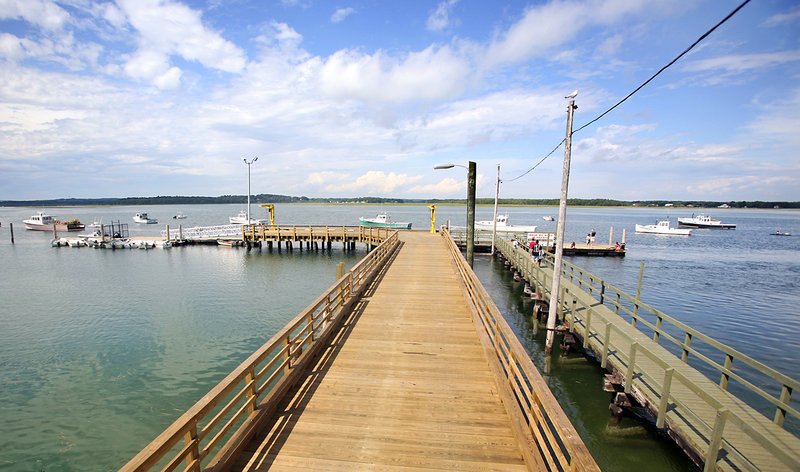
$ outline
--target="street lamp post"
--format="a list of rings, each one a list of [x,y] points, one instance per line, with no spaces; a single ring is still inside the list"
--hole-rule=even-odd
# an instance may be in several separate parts
[[[472,268],[474,259],[474,238],[475,216],[475,199],[476,177],[476,163],[472,161],[468,161],[468,167],[456,164],[438,164],[433,167],[437,170],[442,169],[449,169],[456,166],[466,168],[468,172],[467,215],[467,229],[466,258],[468,263]]]
[[[248,184],[247,205],[247,224],[250,224],[250,198],[251,194],[250,185],[250,165],[257,161],[258,157],[256,155],[249,163],[245,157],[241,159],[247,164],[248,172]]]

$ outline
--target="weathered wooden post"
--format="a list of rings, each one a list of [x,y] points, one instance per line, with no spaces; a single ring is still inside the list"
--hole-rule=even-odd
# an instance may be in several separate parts
[[[9,223],[11,238],[11,243],[14,244],[14,238],[13,223]]]

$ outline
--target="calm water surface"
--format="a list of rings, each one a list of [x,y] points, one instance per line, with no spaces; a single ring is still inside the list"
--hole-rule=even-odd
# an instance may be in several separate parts
[[[364,255],[364,248],[345,254],[337,244],[332,251],[283,253],[201,246],[154,250],[95,250],[87,248],[50,248],[51,234],[23,230],[22,221],[40,208],[0,208],[0,300],[0,466],[0,470],[116,470],[229,372],[334,282],[336,263],[344,261],[349,269]],[[800,370],[800,237],[768,236],[777,229],[800,235],[800,213],[791,211],[719,210],[711,215],[739,225],[736,231],[697,231],[689,238],[633,234],[634,223],[650,223],[659,218],[688,216],[686,211],[655,209],[568,209],[566,240],[580,241],[595,227],[599,242],[606,242],[611,225],[618,241],[626,228],[629,253],[625,258],[573,258],[569,261],[634,294],[641,260],[645,262],[642,300],[796,379]],[[549,360],[542,354],[542,335],[530,321],[531,304],[520,296],[521,286],[488,257],[476,257],[476,270],[605,470],[625,470],[653,466],[655,454],[665,470],[684,470],[688,465],[682,454],[642,423],[625,420],[620,428],[607,428],[609,399],[600,389],[602,371],[579,355]],[[155,235],[163,225],[137,225],[130,219],[136,211],[146,211],[162,223],[190,225],[223,224],[241,208],[237,205],[46,208],[61,219],[129,223],[131,235]],[[356,224],[359,216],[371,216],[386,208],[396,221],[412,221],[415,229],[430,228],[429,210],[425,206],[277,205],[277,224]],[[554,230],[556,223],[541,221],[541,215],[557,215],[556,208],[507,208],[512,224],[539,224],[542,230]],[[464,207],[437,207],[437,223],[465,224]],[[491,207],[479,207],[477,219],[491,219]],[[190,216],[185,221],[170,218],[179,210]],[[10,244],[9,222],[14,224],[16,244]],[[262,218],[265,210],[253,206],[253,213]]]

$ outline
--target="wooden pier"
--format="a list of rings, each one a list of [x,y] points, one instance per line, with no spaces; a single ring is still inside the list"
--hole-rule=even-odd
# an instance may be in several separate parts
[[[447,233],[392,232],[358,264],[132,459],[122,470],[175,469],[200,470],[600,470],[517,339]],[[270,238],[268,230],[253,238]]]
[[[664,428],[703,470],[731,470],[800,471],[800,439],[781,427],[787,414],[800,419],[800,412],[791,406],[791,392],[800,388],[800,383],[693,329],[572,265],[565,262],[557,311],[566,324],[562,331],[577,337],[584,347],[596,356],[602,367],[610,370],[609,383],[616,387],[612,407],[626,404],[628,394],[651,412],[658,428]],[[537,300],[549,301],[553,275],[552,266],[546,261],[538,266],[524,250],[514,248],[510,241],[497,238],[497,248],[526,281]],[[734,382],[774,408],[774,418],[767,417],[744,400],[731,393],[729,384]],[[721,380],[714,382],[692,365],[715,371]]]

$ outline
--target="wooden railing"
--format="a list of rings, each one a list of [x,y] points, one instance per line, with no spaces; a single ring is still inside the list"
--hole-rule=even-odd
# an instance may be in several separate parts
[[[140,471],[158,467],[171,472],[185,462],[185,471],[216,470],[224,467],[240,450],[260,425],[274,410],[285,392],[295,384],[307,363],[339,328],[341,322],[375,276],[386,263],[399,246],[398,233],[393,232],[379,245],[323,294],[240,365],[123,467],[121,471]]]
[[[445,228],[442,234],[465,285],[466,294],[477,326],[483,328],[480,337],[489,353],[490,365],[502,381],[498,382],[500,392],[512,418],[512,423],[518,435],[526,439],[521,442],[526,461],[532,470],[600,470],[590,453],[521,344],[464,258],[448,232]]]
[[[604,304],[611,316],[616,316],[621,312],[629,316],[633,333],[641,333],[642,324],[652,331],[652,341],[660,347],[659,340],[666,339],[680,348],[682,362],[688,364],[690,354],[721,372],[722,376],[719,386],[725,391],[729,379],[733,379],[777,406],[774,423],[781,427],[786,413],[798,418],[798,411],[789,405],[792,390],[800,386],[797,381],[685,325],[572,264],[563,261],[562,278],[589,295],[590,303],[570,292],[562,282],[558,311],[569,323],[571,332],[581,328],[585,348],[591,341],[599,347],[601,367],[606,368],[611,352],[620,363],[616,366],[625,374],[624,392],[630,393],[634,382],[644,384],[659,396],[656,423],[657,427],[663,427],[668,409],[678,411],[695,428],[709,439],[705,455],[706,470],[713,470],[717,462],[720,449],[724,448],[737,464],[752,464],[750,460],[722,439],[726,424],[736,425],[755,443],[792,470],[800,470],[800,463],[795,452],[785,450],[759,431],[747,420],[740,417],[689,378],[663,359],[664,351],[658,353],[629,332],[602,317],[597,309]],[[531,260],[531,256],[524,249],[514,249],[511,242],[499,237],[495,242],[498,249],[537,290],[549,296],[552,280],[552,259],[548,257],[540,266]],[[780,397],[771,395],[733,371],[732,366],[734,358],[781,385]],[[671,394],[679,382],[717,412],[713,424],[703,419],[689,406]],[[725,365],[720,365],[695,349],[691,344],[692,339],[701,340],[725,356]],[[646,372],[637,366],[644,356],[657,365],[664,377],[657,378],[658,373]],[[685,334],[683,343],[667,330],[665,322]],[[656,318],[655,324],[646,319],[647,313]],[[582,319],[576,315],[579,311],[586,313]],[[624,300],[630,302],[633,306],[625,306]]]
[[[248,241],[260,240],[287,241],[339,241],[343,240],[354,241],[376,245],[388,237],[394,230],[382,227],[351,226],[319,225],[283,225],[283,226],[265,224],[261,225],[242,225],[241,234],[243,240]]]

